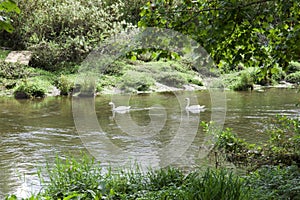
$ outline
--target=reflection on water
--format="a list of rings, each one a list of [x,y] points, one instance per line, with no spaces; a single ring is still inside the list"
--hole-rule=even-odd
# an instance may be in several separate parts
[[[125,165],[135,160],[145,166],[159,167],[172,163],[177,166],[188,168],[195,166],[201,162],[200,148],[206,136],[199,127],[199,121],[210,121],[212,110],[211,96],[206,90],[196,93],[181,92],[175,93],[167,93],[127,96],[123,95],[115,96],[102,96],[88,100],[80,100],[73,104],[70,98],[49,98],[31,101],[25,100],[20,101],[10,98],[0,98],[0,140],[1,144],[0,153],[0,196],[1,200],[4,194],[15,193],[21,196],[27,196],[32,192],[37,192],[40,188],[36,172],[38,166],[44,166],[46,162],[52,162],[56,155],[64,157],[70,154],[76,156],[81,151],[90,153],[102,162],[103,166],[109,165]],[[227,108],[225,126],[230,127],[242,137],[251,142],[258,142],[266,138],[262,131],[266,127],[265,120],[278,114],[283,114],[293,116],[299,116],[300,108],[294,105],[299,102],[300,96],[296,90],[276,89],[270,89],[263,93],[255,92],[226,92]],[[205,105],[207,109],[201,113],[185,112],[185,97],[191,97],[191,103]],[[131,111],[123,113],[113,113],[108,104],[112,99],[117,106],[122,105],[131,105]],[[78,117],[76,127],[80,127],[77,133],[73,117]],[[72,115],[72,105],[74,110],[79,112]],[[195,93],[198,98],[192,98]]]

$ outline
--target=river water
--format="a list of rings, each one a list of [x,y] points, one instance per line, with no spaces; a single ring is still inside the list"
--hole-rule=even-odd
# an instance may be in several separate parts
[[[70,155],[77,156],[82,152],[86,152],[101,162],[103,166],[124,166],[136,161],[145,167],[161,167],[172,165],[188,169],[201,165],[201,161],[206,154],[203,149],[209,149],[211,144],[207,142],[208,137],[199,125],[200,121],[209,122],[218,109],[224,110],[216,115],[225,115],[224,127],[229,127],[241,137],[250,142],[257,143],[263,141],[268,137],[262,132],[266,127],[267,120],[279,114],[295,117],[300,117],[300,108],[295,105],[300,102],[300,94],[294,89],[277,89],[273,88],[262,92],[239,92],[227,91],[223,97],[226,104],[221,108],[215,105],[213,96],[208,91],[167,93],[157,93],[127,96],[123,95],[103,95],[90,100],[86,99],[82,100],[60,97],[48,97],[44,99],[30,100],[16,100],[12,98],[0,98],[0,184],[0,200],[7,194],[16,194],[22,198],[36,192],[41,188],[37,174],[37,168],[45,166],[46,162],[51,164],[57,155],[63,158]],[[186,112],[185,107],[184,97],[191,97],[191,104],[198,103],[207,107],[199,113]],[[131,105],[131,111],[123,113],[113,112],[108,104],[112,100],[118,105]],[[223,124],[221,116],[219,124]]]

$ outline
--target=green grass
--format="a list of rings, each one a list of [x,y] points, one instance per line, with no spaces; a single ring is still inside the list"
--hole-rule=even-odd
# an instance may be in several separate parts
[[[88,156],[84,155],[81,159],[68,158],[64,159],[57,158],[54,163],[49,163],[45,169],[41,169],[39,175],[43,188],[41,192],[28,198],[32,200],[39,199],[143,199],[147,200],[155,199],[159,200],[168,199],[177,199],[190,200],[201,199],[205,200],[216,199],[226,199],[243,200],[248,199],[249,189],[244,183],[243,179],[228,171],[223,169],[219,170],[201,170],[200,168],[188,174],[179,169],[170,167],[163,169],[155,170],[151,170],[147,172],[142,172],[138,166],[132,169],[122,169],[115,171],[111,169],[105,172],[101,168],[98,163]],[[15,195],[10,195],[5,200],[13,200],[17,199]],[[42,174],[46,174],[47,179],[43,179]]]
[[[113,86],[118,88],[124,91],[130,92],[139,91],[148,91],[156,82],[172,87],[177,87],[179,88],[186,84],[190,83],[202,86],[203,84],[197,72],[192,71],[186,64],[175,61],[163,61],[151,62],[133,61],[123,60],[115,63],[103,70],[103,79],[99,81],[97,88],[98,91],[102,91],[106,87]]]

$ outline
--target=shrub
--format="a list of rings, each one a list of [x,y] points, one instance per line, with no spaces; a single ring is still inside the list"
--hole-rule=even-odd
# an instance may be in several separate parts
[[[287,74],[286,81],[287,81],[291,83],[295,83],[299,84],[300,82],[300,71],[297,71],[297,72],[289,74],[288,76]]]
[[[36,80],[32,81],[28,81],[26,80],[17,85],[14,91],[14,94],[15,98],[21,99],[28,98],[43,97],[46,95],[47,89],[45,85],[46,84],[41,81]]]
[[[231,86],[232,89],[238,91],[244,91],[249,90],[249,88],[253,89],[254,80],[253,76],[250,76],[252,75],[246,72],[242,72],[240,75],[240,77],[236,83]]]
[[[74,80],[71,78],[64,75],[61,75],[57,81],[57,86],[60,91],[60,95],[67,95],[73,90],[74,86]]]
[[[26,77],[30,75],[31,74],[29,70],[28,71],[27,66],[17,63],[10,63],[2,61],[0,61],[0,77],[10,79],[18,79]]]
[[[286,72],[289,74],[293,73],[298,72],[300,71],[300,63],[298,62],[293,61],[291,62],[290,62],[287,68]]]
[[[182,75],[177,72],[162,72],[156,76],[157,81],[168,86],[173,87],[181,87],[182,85],[187,83],[187,81]]]
[[[3,33],[3,38],[2,43],[8,40],[12,41],[16,44],[9,44],[12,46],[29,49],[33,50],[32,66],[52,70],[56,70],[60,67],[69,67],[68,63],[76,62],[77,63],[83,60],[86,55],[104,39],[123,30],[131,25],[122,20],[122,8],[126,5],[120,0],[108,5],[104,1],[92,0],[73,0],[69,1],[65,0],[60,1],[52,0],[24,1],[18,0],[19,7],[22,11],[21,15],[12,14],[12,18],[16,29],[14,33],[10,35]]]
[[[285,70],[284,72],[283,69],[277,65],[275,66],[271,69],[272,74],[271,78],[273,83],[275,83],[281,80],[284,80],[286,76]]]
[[[154,85],[155,81],[154,79],[145,73],[138,72],[129,70],[124,75],[120,84],[119,84],[121,89],[127,91],[136,91],[134,90],[141,91],[145,91],[149,90],[152,85]]]

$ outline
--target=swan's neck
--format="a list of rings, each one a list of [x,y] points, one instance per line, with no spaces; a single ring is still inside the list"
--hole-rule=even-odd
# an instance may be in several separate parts
[[[187,98],[187,103],[186,108],[188,108],[190,104],[190,100],[188,99]]]
[[[112,110],[115,110],[115,105],[116,104],[112,103]]]

